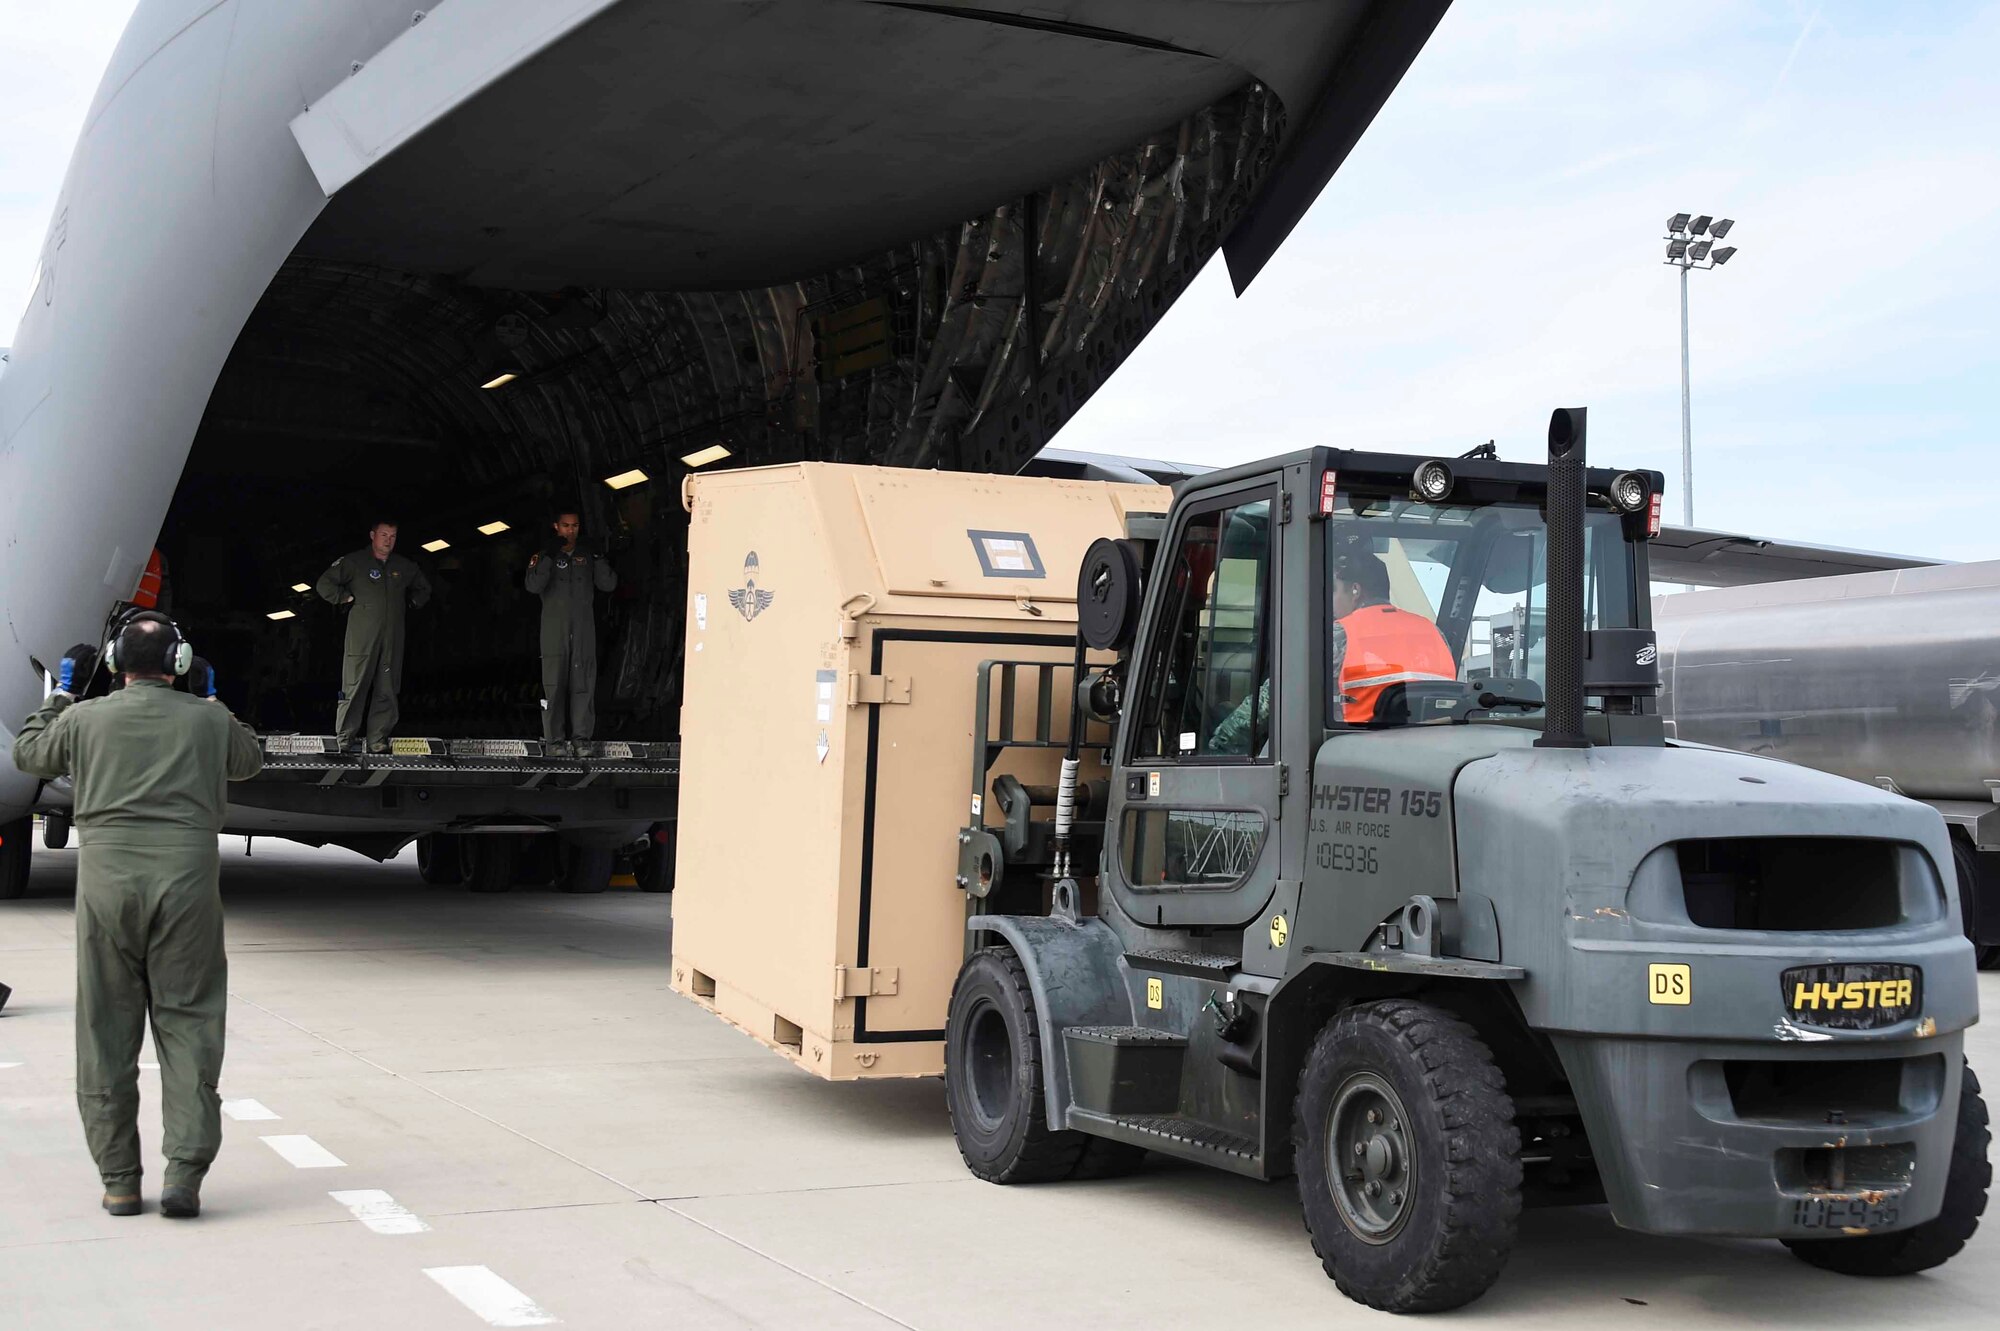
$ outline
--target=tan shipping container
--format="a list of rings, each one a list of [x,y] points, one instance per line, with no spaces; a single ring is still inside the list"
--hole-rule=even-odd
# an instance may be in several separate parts
[[[1011,771],[1028,784],[1053,784],[1066,737],[1075,631],[1075,580],[1084,552],[1100,536],[1122,536],[1127,512],[1164,513],[1171,493],[1161,487],[810,463],[692,475],[683,494],[691,516],[672,987],[815,1074],[829,1079],[940,1075],[948,997],[964,953],[967,896],[956,882],[959,830],[970,822],[993,824],[991,777]],[[974,785],[973,735],[983,661],[1046,662],[1016,673],[1025,692],[1039,693],[1049,747],[1013,747]],[[1011,738],[1036,739],[1036,698],[1011,708]],[[986,671],[995,699],[988,739],[999,739],[1002,667]]]

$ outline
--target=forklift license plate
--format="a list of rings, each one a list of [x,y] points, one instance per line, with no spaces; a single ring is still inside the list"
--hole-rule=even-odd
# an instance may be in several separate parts
[[[1792,1218],[1795,1226],[1806,1229],[1839,1232],[1871,1230],[1895,1224],[1900,1217],[1900,1195],[1875,1194],[1877,1201],[1861,1197],[1810,1197],[1795,1199]]]
[[[1922,1010],[1921,969],[1909,964],[1855,963],[1798,967],[1786,970],[1781,978],[1786,1011],[1793,1022],[1832,1030],[1875,1030],[1911,1019]]]

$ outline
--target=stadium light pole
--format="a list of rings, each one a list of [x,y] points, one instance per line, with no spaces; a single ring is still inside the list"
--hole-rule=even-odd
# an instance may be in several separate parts
[[[1733,219],[1713,219],[1708,215],[1693,215],[1683,212],[1672,215],[1668,220],[1667,246],[1665,263],[1680,269],[1681,324],[1682,449],[1684,526],[1693,527],[1688,294],[1687,278],[1690,270],[1704,270],[1725,265],[1737,250],[1732,245],[1713,249],[1714,243],[1725,238],[1734,225]]]

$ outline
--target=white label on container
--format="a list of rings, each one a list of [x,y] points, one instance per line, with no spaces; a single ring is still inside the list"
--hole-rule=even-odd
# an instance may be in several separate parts
[[[979,821],[983,814],[983,799],[981,795],[975,793],[971,798],[971,814],[974,821]]]

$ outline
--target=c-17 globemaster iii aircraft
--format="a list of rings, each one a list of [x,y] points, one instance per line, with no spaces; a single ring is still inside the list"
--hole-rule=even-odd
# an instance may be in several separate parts
[[[141,0],[84,122],[0,386],[0,525],[13,552],[0,566],[0,746],[34,705],[67,645],[98,640],[157,549],[165,555],[174,617],[219,672],[222,698],[266,735],[328,732],[339,674],[340,616],[310,595],[314,579],[380,515],[400,521],[402,551],[426,562],[439,596],[413,615],[402,699],[404,736],[488,737],[487,756],[536,752],[509,739],[538,734],[534,618],[519,581],[557,503],[579,506],[620,572],[600,630],[599,738],[661,749],[677,735],[686,527],[677,484],[691,466],[811,459],[1010,472],[1029,459],[1111,373],[1218,249],[1239,290],[1256,275],[1342,162],[1442,18],[1446,0],[447,0]],[[264,779],[235,788],[231,828],[339,842],[384,855],[421,833],[502,825],[640,827],[671,815],[602,780],[561,799],[536,773],[485,772],[481,792],[359,761],[286,774],[275,746]],[[0,760],[0,828],[55,796]]]

